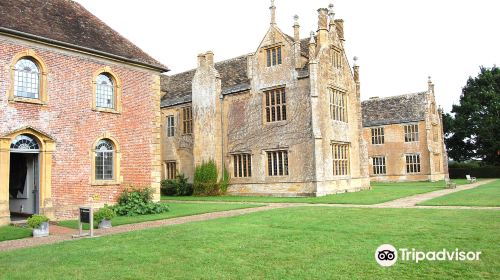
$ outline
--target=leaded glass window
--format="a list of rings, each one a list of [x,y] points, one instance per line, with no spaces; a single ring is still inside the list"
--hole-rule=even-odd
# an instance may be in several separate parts
[[[11,150],[30,151],[35,152],[39,150],[39,146],[37,142],[32,138],[29,136],[23,134],[18,136],[13,140],[11,144]]]
[[[34,61],[27,58],[23,58],[18,61],[15,66],[14,81],[14,96],[18,97],[38,99],[40,95],[40,73],[39,68]]]
[[[113,180],[114,174],[114,149],[112,144],[109,140],[103,139],[98,142],[95,148],[95,170],[96,180]]]
[[[114,86],[112,78],[106,74],[100,74],[96,79],[96,107],[103,108],[114,108]]]

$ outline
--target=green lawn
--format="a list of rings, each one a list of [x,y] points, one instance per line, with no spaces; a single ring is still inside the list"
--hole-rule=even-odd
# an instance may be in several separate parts
[[[487,211],[419,209],[365,209],[314,207],[297,207],[256,213],[234,217],[145,230],[92,239],[86,239],[39,247],[0,253],[0,279],[31,279],[35,274],[37,279],[250,279],[477,279],[499,279],[500,272],[500,211]],[[397,248],[414,248],[422,251],[447,249],[482,252],[480,261],[423,261],[419,263],[398,261],[392,268],[381,268],[374,260],[375,248],[384,243],[392,244]]]
[[[297,203],[322,203],[357,204],[361,204],[365,205],[382,203],[404,197],[443,189],[445,185],[444,181],[430,182],[424,182],[383,183],[372,183],[372,190],[367,190],[358,192],[337,194],[320,197],[302,197],[298,198],[282,197],[269,197],[247,196],[230,196],[208,197],[198,197],[194,196],[184,197],[171,197],[163,196],[162,199],[167,200],[192,201],[221,201],[244,202],[255,202],[266,203],[270,202]],[[463,183],[461,181],[457,183]]]
[[[418,205],[426,205],[449,206],[500,206],[500,179],[491,183],[486,184],[473,189],[465,190],[457,192],[430,200],[424,202]]]
[[[32,230],[28,228],[19,227],[11,226],[3,226],[1,227],[0,228],[0,242],[2,241],[18,239],[29,237],[32,235]]]
[[[137,216],[127,217],[129,216],[117,216],[112,221],[112,225],[114,226],[137,223],[141,222],[167,219],[177,217],[221,211],[255,207],[261,206],[262,205],[240,204],[220,204],[208,203],[204,204],[192,203],[168,203],[170,211],[165,213],[160,214]],[[78,229],[78,220],[59,221],[60,226]],[[84,224],[84,229],[89,229],[88,224]]]

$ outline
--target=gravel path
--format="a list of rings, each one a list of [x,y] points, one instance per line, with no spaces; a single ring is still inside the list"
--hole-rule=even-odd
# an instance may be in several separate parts
[[[495,181],[497,179],[491,179],[487,180],[482,180],[472,184],[461,185],[456,187],[455,189],[447,189],[430,192],[402,198],[395,200],[379,204],[376,206],[388,207],[403,208],[412,207],[422,202],[438,197],[446,195],[452,193],[469,189],[475,188],[482,185]]]
[[[285,205],[266,205],[261,207],[232,210],[195,215],[168,219],[131,224],[113,227],[109,229],[97,230],[94,231],[94,235],[99,236],[103,236],[150,228],[182,224],[186,223],[216,219],[226,217],[232,217],[257,212],[286,207]],[[72,240],[77,240],[79,239],[72,236],[78,234],[78,230],[72,229],[68,230],[58,230],[62,227],[51,225],[51,236],[40,238],[29,238],[0,242],[0,252],[23,248],[33,247],[42,245],[51,244]],[[55,235],[52,231],[52,228],[57,229]]]

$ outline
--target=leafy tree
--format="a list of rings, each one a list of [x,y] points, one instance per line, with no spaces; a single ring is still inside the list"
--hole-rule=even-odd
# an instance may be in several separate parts
[[[479,75],[475,78],[469,77],[466,85],[462,90],[459,105],[453,105],[452,112],[454,116],[447,114],[443,116],[443,121],[445,133],[445,141],[448,149],[448,153],[451,158],[457,161],[462,161],[477,158],[481,159],[484,163],[500,165],[500,69],[494,65],[492,68],[487,68],[481,67]]]

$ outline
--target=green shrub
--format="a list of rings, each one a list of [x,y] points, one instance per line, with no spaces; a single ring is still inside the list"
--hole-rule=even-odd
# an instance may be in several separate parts
[[[218,183],[218,172],[217,167],[214,161],[212,160],[205,163],[204,161],[201,165],[196,167],[195,171],[193,187],[193,194],[200,196],[215,196],[220,195],[225,193],[229,184],[229,173],[224,169],[224,178]]]
[[[193,185],[189,183],[188,182],[188,178],[183,175],[185,174],[178,174],[175,180],[163,180],[161,183],[161,191],[162,195],[169,196],[189,196],[193,194]]]
[[[160,203],[156,203],[152,201],[153,189],[149,188],[140,189],[138,188],[131,188],[129,189],[125,189],[119,197],[117,204],[113,206],[113,209],[116,214],[120,216],[134,216],[141,215],[156,214],[163,213],[169,211],[168,205]]]
[[[104,206],[94,213],[94,223],[97,224],[104,220],[112,220],[116,215],[116,214],[112,208],[107,205]]]
[[[46,216],[40,215],[35,215],[37,214],[33,215],[27,219],[27,225],[31,228],[37,228],[44,222],[48,222],[49,220]]]

